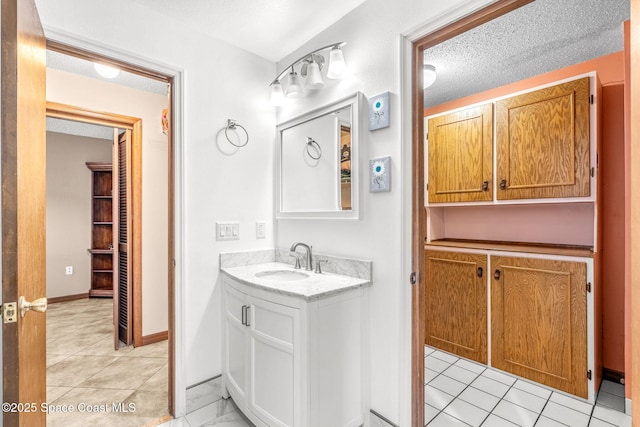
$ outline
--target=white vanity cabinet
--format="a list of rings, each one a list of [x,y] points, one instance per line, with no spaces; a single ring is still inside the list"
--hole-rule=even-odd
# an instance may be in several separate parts
[[[227,392],[245,415],[258,426],[322,427],[329,426],[342,427],[363,425],[366,404],[363,395],[366,364],[364,360],[365,328],[363,317],[365,313],[365,288],[359,287],[317,298],[300,297],[249,285],[223,273],[223,392]]]

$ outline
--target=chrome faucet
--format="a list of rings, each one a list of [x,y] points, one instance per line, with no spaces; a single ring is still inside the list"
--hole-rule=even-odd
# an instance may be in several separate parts
[[[312,270],[312,246],[310,246],[304,243],[298,242],[294,243],[293,243],[290,249],[290,252],[295,252],[298,246],[303,246],[301,247],[306,248],[306,265],[305,270],[310,271]]]

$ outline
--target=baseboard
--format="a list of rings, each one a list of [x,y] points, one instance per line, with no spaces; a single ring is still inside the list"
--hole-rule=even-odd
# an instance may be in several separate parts
[[[143,346],[167,340],[168,338],[168,331],[162,331],[164,332],[160,332],[153,334],[147,335],[142,337],[142,344]]]
[[[373,416],[377,417],[380,421],[386,424],[386,426],[384,427],[398,427],[397,425],[382,415],[375,411],[376,410],[371,409],[370,412]]]
[[[632,400],[628,398],[625,398],[625,414],[631,416],[632,414]]]
[[[52,304],[62,302],[77,300],[90,298],[89,297],[89,293],[84,293],[80,294],[71,295],[56,297],[48,298],[47,301],[48,304]]]
[[[615,383],[624,384],[624,379],[625,375],[624,372],[614,370],[606,368],[603,368],[602,373],[602,378],[603,380],[607,380]]]

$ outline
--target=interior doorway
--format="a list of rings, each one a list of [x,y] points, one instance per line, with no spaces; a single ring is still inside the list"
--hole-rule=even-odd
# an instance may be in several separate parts
[[[168,261],[164,264],[155,256],[154,265],[166,264],[158,271],[167,271],[164,282],[168,282],[168,304],[159,304],[158,309],[166,308],[165,315],[168,320],[168,331],[150,334],[143,330],[141,311],[142,303],[140,296],[142,291],[141,269],[139,265],[133,265],[132,276],[132,340],[135,347],[145,346],[168,339],[169,369],[168,367],[169,389],[168,403],[169,413],[174,414],[174,337],[173,331],[174,319],[174,303],[173,296],[175,259],[174,250],[174,232],[173,213],[175,209],[173,199],[173,166],[174,162],[171,127],[172,117],[172,77],[142,69],[85,51],[49,41],[47,45],[48,49],[87,60],[91,60],[111,64],[122,70],[162,82],[165,87],[165,105],[170,108],[163,112],[162,125],[167,128],[164,137],[165,156],[161,161],[165,170],[165,175],[161,178],[162,186],[166,186],[168,202],[159,208],[166,211],[160,215],[166,218],[166,234],[160,229],[149,229],[149,233],[165,235],[167,252],[162,251],[162,257]],[[118,128],[125,131],[118,132],[122,135],[129,132],[132,138],[130,161],[140,163],[142,159],[139,149],[141,147],[142,121],[138,118],[57,104],[49,103],[48,114],[61,118],[66,118]],[[141,167],[133,167],[131,178],[133,198],[130,199],[133,214],[131,218],[132,224],[130,241],[133,254],[132,261],[140,263],[142,257],[135,255],[141,253],[142,240],[141,219]],[[159,114],[156,124],[146,120],[146,126],[161,126]]]

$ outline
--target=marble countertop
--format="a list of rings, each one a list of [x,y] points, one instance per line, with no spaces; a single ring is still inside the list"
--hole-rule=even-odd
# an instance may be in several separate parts
[[[291,265],[275,262],[269,262],[242,266],[221,268],[221,271],[244,284],[277,293],[303,298],[307,300],[325,297],[359,287],[370,285],[373,282],[369,280],[332,273],[317,274],[313,271],[307,271],[303,269],[294,269]],[[308,277],[296,280],[278,280],[267,276],[259,277],[255,275],[258,273],[278,270],[305,273]]]

